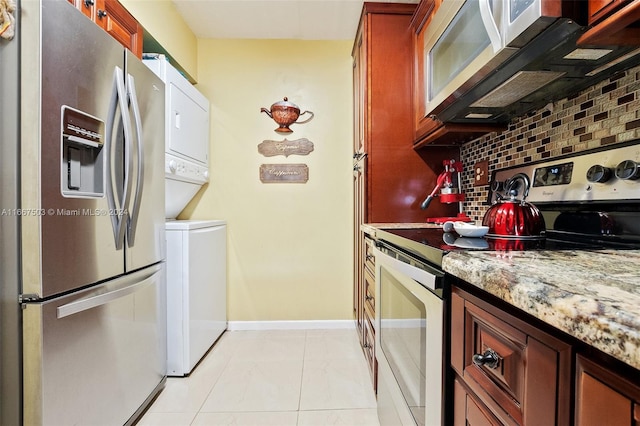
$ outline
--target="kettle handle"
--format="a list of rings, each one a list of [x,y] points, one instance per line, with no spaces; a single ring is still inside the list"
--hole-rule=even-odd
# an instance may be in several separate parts
[[[516,181],[521,180],[523,181],[524,189],[522,196],[522,201],[524,201],[528,195],[530,186],[530,179],[526,174],[522,173],[518,173],[510,178],[506,183],[505,187],[508,194],[512,190],[512,186]]]
[[[304,111],[298,116],[300,117],[305,114],[310,114],[310,117],[303,121],[296,121],[295,124],[303,124],[309,121],[314,118],[314,113],[310,111]]]

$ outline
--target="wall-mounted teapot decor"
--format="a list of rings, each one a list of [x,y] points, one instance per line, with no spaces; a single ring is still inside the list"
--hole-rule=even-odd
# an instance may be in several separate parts
[[[286,134],[293,131],[288,127],[293,124],[301,124],[306,123],[311,120],[314,116],[313,112],[309,111],[300,112],[300,108],[296,105],[288,101],[288,97],[284,97],[284,100],[272,104],[270,110],[261,107],[261,112],[265,113],[275,121],[280,126],[274,131]],[[310,114],[310,117],[303,121],[297,121],[300,116],[305,114]]]

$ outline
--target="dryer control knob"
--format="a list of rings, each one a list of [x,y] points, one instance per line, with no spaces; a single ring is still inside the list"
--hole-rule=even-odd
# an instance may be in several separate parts
[[[177,169],[177,162],[174,160],[170,160],[169,163],[169,168],[172,173],[175,173]]]

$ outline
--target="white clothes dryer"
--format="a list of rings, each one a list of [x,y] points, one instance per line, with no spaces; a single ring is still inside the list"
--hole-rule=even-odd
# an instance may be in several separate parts
[[[227,296],[226,241],[227,226],[224,220],[166,221],[167,254],[167,356],[168,376],[187,376],[227,328]]]

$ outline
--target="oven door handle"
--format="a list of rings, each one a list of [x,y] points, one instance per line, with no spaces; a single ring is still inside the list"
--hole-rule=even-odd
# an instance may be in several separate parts
[[[424,287],[434,292],[442,287],[439,284],[439,278],[443,277],[444,273],[438,271],[425,265],[425,269],[414,266],[395,258],[383,252],[377,247],[374,250],[374,254],[376,258],[376,264],[384,265],[391,269],[411,278],[416,281]],[[428,271],[426,268],[432,269]]]

